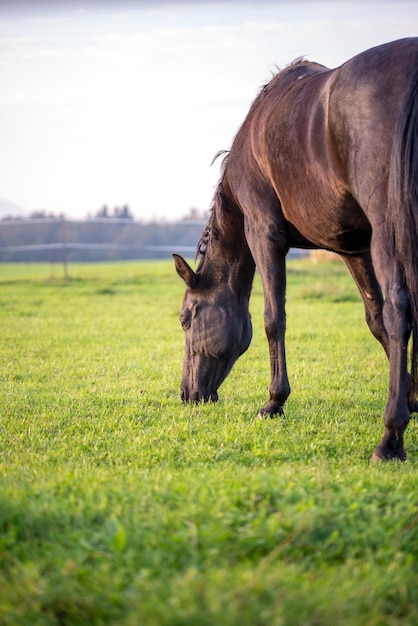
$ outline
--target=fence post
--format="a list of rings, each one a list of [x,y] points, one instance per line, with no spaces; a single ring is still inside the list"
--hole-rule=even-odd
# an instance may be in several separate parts
[[[61,221],[60,234],[61,240],[62,260],[63,264],[64,280],[66,281],[68,280],[67,245],[67,231],[66,226],[65,217],[62,213],[61,217]]]

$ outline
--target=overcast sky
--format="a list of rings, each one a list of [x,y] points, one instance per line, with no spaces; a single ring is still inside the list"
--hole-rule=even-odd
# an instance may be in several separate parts
[[[417,0],[350,1],[328,0],[187,2],[150,1],[0,0],[0,198],[14,203],[29,212],[35,209],[64,213],[69,217],[85,217],[106,204],[111,208],[128,204],[138,219],[162,218],[173,219],[185,215],[191,207],[208,209],[219,174],[219,161],[210,167],[211,158],[221,149],[228,149],[260,86],[269,79],[277,66],[283,67],[300,55],[333,68],[366,48],[402,37],[418,35],[418,4]]]

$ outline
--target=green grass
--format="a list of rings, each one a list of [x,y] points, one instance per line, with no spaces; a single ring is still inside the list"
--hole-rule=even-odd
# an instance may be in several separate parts
[[[292,388],[285,419],[258,421],[255,415],[266,399],[269,379],[267,346],[262,325],[262,290],[257,276],[251,303],[254,327],[253,343],[221,387],[219,404],[183,406],[178,398],[183,354],[183,336],[178,320],[183,288],[170,262],[153,262],[70,266],[70,281],[50,277],[49,266],[0,265],[0,565],[0,626],[144,625],[238,626],[394,626],[418,624],[418,424],[412,419],[406,435],[407,462],[373,464],[368,460],[383,431],[381,417],[387,392],[387,365],[383,351],[368,331],[356,287],[342,264],[290,261],[288,275],[288,366]]]

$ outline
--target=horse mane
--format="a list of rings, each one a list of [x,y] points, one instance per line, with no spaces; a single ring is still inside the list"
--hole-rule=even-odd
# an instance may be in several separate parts
[[[305,56],[301,56],[296,58],[291,62],[287,64],[284,68],[280,68],[277,64],[275,67],[275,71],[272,71],[272,75],[270,79],[263,84],[261,86],[255,98],[250,106],[249,115],[260,102],[270,86],[274,83],[282,76],[297,67],[308,64],[309,65],[312,63],[303,57]]]
[[[210,164],[211,166],[216,162],[218,158],[222,157],[221,170],[220,178],[215,192],[210,210],[210,216],[196,247],[195,261],[200,260],[197,270],[201,269],[204,263],[207,250],[212,238],[218,238],[226,229],[227,216],[232,212],[228,208],[226,198],[222,188],[230,154],[230,150],[220,150],[214,156]],[[282,75],[303,65],[312,65],[302,56],[295,59],[282,70],[276,65],[276,72],[272,74],[272,78],[262,85],[250,107],[249,112],[246,119],[250,119],[252,114],[263,99],[271,84],[275,82]]]
[[[220,183],[215,193],[210,211],[209,219],[197,244],[195,256],[195,261],[200,260],[197,272],[201,268],[204,262],[206,253],[212,237],[219,238],[219,210],[218,206],[223,202],[219,189]]]
[[[222,186],[228,161],[230,150],[219,150],[214,156],[210,164],[213,165],[218,158],[222,157],[221,174],[211,205],[209,219],[197,244],[195,256],[195,261],[200,259],[199,269],[204,261],[206,251],[212,236],[218,237],[223,228],[223,218],[225,211],[225,200],[222,191]]]
[[[209,241],[210,237],[211,229],[210,220],[211,222],[211,216],[197,244],[196,249],[194,260],[196,261],[200,259],[202,263],[202,258],[205,255]]]

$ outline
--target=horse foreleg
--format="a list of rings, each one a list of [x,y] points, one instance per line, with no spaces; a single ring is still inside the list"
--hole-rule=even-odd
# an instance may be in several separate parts
[[[271,378],[269,390],[270,398],[267,404],[259,410],[259,414],[261,418],[284,414],[283,406],[290,393],[290,387],[286,367],[285,344],[286,317],[285,312],[286,276],[285,256],[288,250],[285,240],[281,236],[279,227],[271,227],[266,232],[264,227],[269,223],[267,219],[263,224],[246,224],[246,237],[263,284],[264,300],[264,325],[269,347]]]
[[[271,381],[269,389],[270,397],[269,401],[259,412],[260,417],[271,417],[284,414],[283,406],[290,393],[290,387],[287,373],[285,349],[285,334],[286,326],[285,303],[286,277],[285,259],[284,255],[274,262],[273,269],[271,262],[268,268],[259,267],[264,289],[264,324],[269,348],[271,375]]]
[[[285,331],[286,327],[285,320],[284,300],[279,305],[275,311],[268,306],[266,306],[264,315],[265,327],[269,348],[271,376],[271,381],[269,389],[270,398],[268,403],[259,410],[259,417],[273,417],[278,414],[284,415],[283,406],[290,393],[290,387],[287,372],[285,350]]]

